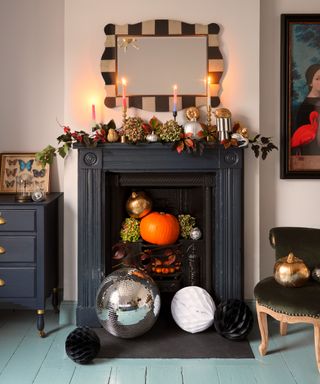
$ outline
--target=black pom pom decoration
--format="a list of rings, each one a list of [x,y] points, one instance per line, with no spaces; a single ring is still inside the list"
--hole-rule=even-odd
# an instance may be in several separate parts
[[[100,341],[96,333],[88,327],[78,327],[69,334],[66,340],[65,345],[65,349],[67,354],[70,359],[79,364],[86,364],[92,361],[97,355],[100,349]]]
[[[246,337],[252,328],[253,324],[253,315],[250,309],[243,301],[235,299],[230,299],[219,304],[216,310],[214,319],[214,323],[216,331],[222,336],[230,340],[240,340]]]

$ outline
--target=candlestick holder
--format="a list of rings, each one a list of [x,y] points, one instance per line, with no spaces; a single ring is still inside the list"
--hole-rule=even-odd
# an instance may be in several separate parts
[[[127,120],[127,107],[123,107],[123,115],[122,113],[123,118],[122,120],[123,126],[124,126]]]
[[[207,126],[209,130],[211,126],[211,118],[212,110],[211,105],[208,105],[207,108]]]
[[[174,121],[176,121],[177,113],[177,111],[173,111],[173,115]]]

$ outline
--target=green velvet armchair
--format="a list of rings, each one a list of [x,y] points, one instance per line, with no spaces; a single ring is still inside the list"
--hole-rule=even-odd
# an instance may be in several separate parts
[[[268,334],[267,315],[271,316],[280,322],[280,335],[286,335],[288,323],[308,323],[313,324],[314,328],[315,352],[318,370],[320,371],[320,283],[315,281],[310,278],[306,285],[298,288],[291,288],[285,287],[277,283],[273,277],[268,277],[259,282],[254,289],[254,293],[256,300],[257,315],[261,337],[261,343],[259,347],[259,351],[262,356],[266,354],[268,345]],[[271,245],[275,250],[275,255],[276,259],[286,256],[291,252],[296,256],[304,261],[311,271],[316,266],[320,266],[320,229],[293,227],[278,227],[270,230],[269,237]]]

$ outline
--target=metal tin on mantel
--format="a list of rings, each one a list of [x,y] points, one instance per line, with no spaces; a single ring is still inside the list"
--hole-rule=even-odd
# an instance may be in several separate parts
[[[216,122],[218,135],[220,141],[222,141],[228,139],[232,131],[231,117],[231,113],[228,109],[224,108],[220,108],[215,111]]]

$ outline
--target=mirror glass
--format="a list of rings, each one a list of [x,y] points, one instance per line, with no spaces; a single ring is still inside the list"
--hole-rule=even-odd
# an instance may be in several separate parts
[[[117,67],[118,81],[122,78],[127,79],[127,95],[172,95],[173,85],[177,84],[179,95],[206,95],[205,79],[208,73],[207,44],[207,36],[129,36],[121,37],[117,36]],[[117,88],[117,96],[121,96],[121,86]]]

